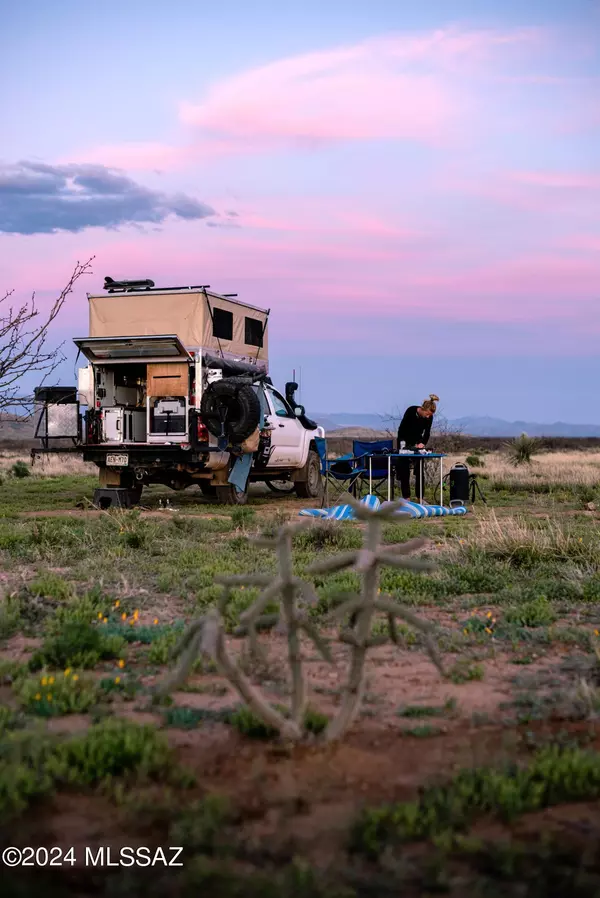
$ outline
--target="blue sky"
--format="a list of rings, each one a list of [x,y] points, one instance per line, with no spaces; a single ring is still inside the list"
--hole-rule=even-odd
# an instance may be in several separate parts
[[[35,289],[43,305],[61,288],[76,260],[95,255],[94,275],[76,289],[53,334],[56,341],[82,335],[87,327],[85,290],[98,290],[104,277],[152,277],[157,283],[204,282],[271,310],[272,373],[281,384],[302,366],[304,403],[317,412],[387,412],[437,393],[446,416],[481,414],[541,421],[600,422],[596,388],[599,379],[600,189],[600,4],[595,0],[498,2],[313,2],[287,7],[271,2],[216,4],[196,2],[24,2],[4,8],[0,48],[0,108],[4,125],[0,164],[0,287],[23,297]],[[73,354],[62,376],[71,381]]]

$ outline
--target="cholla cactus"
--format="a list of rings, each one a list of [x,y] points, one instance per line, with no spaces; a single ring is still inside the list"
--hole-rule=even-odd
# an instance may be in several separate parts
[[[381,545],[382,528],[385,519],[410,520],[408,516],[398,516],[401,504],[374,511],[355,501],[351,501],[356,517],[366,523],[363,545],[360,550],[347,552],[313,564],[307,569],[311,573],[335,572],[350,568],[363,575],[360,595],[348,597],[330,616],[330,620],[341,620],[350,614],[355,625],[350,629],[342,629],[338,638],[352,647],[350,667],[339,713],[331,722],[325,732],[325,741],[332,741],[340,738],[352,724],[360,708],[364,687],[364,673],[367,650],[389,640],[397,644],[398,640],[395,622],[397,616],[423,632],[430,657],[443,675],[443,669],[430,634],[432,627],[396,601],[392,596],[381,596],[379,588],[381,565],[423,571],[432,570],[432,565],[424,560],[405,557],[427,543],[421,538],[390,546]],[[376,611],[385,612],[388,622],[388,635],[371,636],[372,618]]]
[[[259,537],[252,541],[257,545],[275,549],[278,561],[277,575],[251,574],[218,578],[225,591],[218,605],[191,625],[173,654],[180,657],[180,667],[165,681],[159,691],[164,694],[181,685],[187,677],[198,655],[210,656],[250,709],[285,739],[299,742],[305,735],[303,723],[306,706],[306,684],[303,670],[300,637],[302,633],[308,637],[325,660],[334,663],[329,646],[309,617],[307,609],[319,601],[313,585],[293,575],[292,556],[293,535],[309,527],[323,527],[325,522],[312,520],[282,526],[274,537]],[[350,613],[355,625],[340,630],[338,640],[351,646],[350,667],[339,712],[324,732],[325,742],[340,739],[353,723],[360,708],[364,687],[365,660],[368,649],[388,640],[398,643],[395,621],[398,616],[424,633],[429,654],[439,670],[443,672],[430,632],[432,627],[389,596],[382,596],[379,591],[380,569],[382,565],[425,571],[432,568],[426,561],[405,556],[425,545],[425,540],[417,539],[393,546],[381,546],[382,527],[385,520],[398,518],[396,505],[375,512],[352,500],[357,518],[367,524],[362,548],[314,563],[307,571],[320,574],[351,568],[361,574],[363,579],[360,595],[347,597],[331,614],[330,622],[342,620]],[[287,635],[289,665],[291,677],[291,706],[287,717],[273,707],[249,680],[227,651],[223,615],[233,588],[240,585],[262,586],[264,590],[242,615],[234,635],[248,638],[251,652],[259,652],[257,632],[275,627]],[[387,615],[389,635],[371,637],[372,616],[379,611]],[[279,597],[280,610],[273,614],[266,614],[267,606]]]
[[[245,702],[264,722],[278,731],[281,736],[296,741],[304,735],[302,726],[306,705],[306,687],[302,664],[300,635],[303,631],[326,661],[333,662],[329,647],[308,615],[306,608],[318,602],[318,597],[312,585],[293,575],[292,541],[294,534],[309,527],[312,522],[302,522],[282,526],[274,537],[260,537],[253,540],[256,545],[276,549],[279,570],[274,579],[268,574],[254,574],[220,577],[216,580],[226,588],[217,609],[212,609],[192,624],[173,653],[181,658],[179,669],[159,689],[163,694],[182,684],[187,677],[198,655],[205,655],[213,658],[221,672],[231,683]],[[263,590],[253,603],[240,617],[240,625],[233,634],[247,637],[252,652],[256,655],[259,651],[257,631],[276,627],[287,635],[288,647],[288,660],[291,676],[291,705],[289,719],[273,708],[253,685],[226,650],[223,614],[234,587],[242,585],[263,586]],[[270,603],[280,597],[280,612],[266,615],[265,610]]]

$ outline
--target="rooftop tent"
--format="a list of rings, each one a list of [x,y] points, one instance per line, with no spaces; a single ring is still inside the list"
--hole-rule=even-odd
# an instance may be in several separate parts
[[[98,295],[88,295],[89,307],[89,337],[133,337],[176,334],[187,350],[207,349],[216,354],[230,354],[266,363],[268,359],[267,311],[240,302],[200,288],[181,288],[167,289],[156,288],[121,292],[110,292]]]

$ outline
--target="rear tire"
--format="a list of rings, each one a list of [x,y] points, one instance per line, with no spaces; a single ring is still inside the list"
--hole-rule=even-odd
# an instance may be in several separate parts
[[[296,482],[295,487],[296,495],[300,498],[306,498],[313,499],[320,498],[322,491],[322,487],[321,468],[319,455],[314,451],[310,449],[304,472],[305,479]]]
[[[248,500],[248,491],[240,492],[231,484],[215,486],[217,500],[220,504],[231,505],[245,505]]]

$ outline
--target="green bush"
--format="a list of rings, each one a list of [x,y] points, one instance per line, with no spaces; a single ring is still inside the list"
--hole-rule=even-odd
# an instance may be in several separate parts
[[[540,442],[524,433],[518,437],[504,445],[508,451],[508,457],[509,463],[516,467],[525,464],[530,464],[535,453],[539,452],[540,448]]]
[[[30,658],[30,670],[38,670],[45,666],[52,669],[79,668],[91,668],[99,661],[120,656],[124,645],[123,639],[118,636],[111,636],[103,633],[101,624],[92,624],[86,621],[71,619],[65,621],[58,632],[51,632],[46,636],[40,649]]]
[[[67,669],[63,672],[46,672],[42,676],[29,678],[20,682],[16,691],[23,708],[40,716],[46,717],[85,712],[98,702],[99,695],[98,688],[93,680],[82,676],[78,672]]]
[[[20,479],[26,478],[31,476],[31,470],[29,465],[22,461],[18,461],[14,463],[11,469],[12,474],[15,478]]]
[[[475,454],[471,454],[466,457],[466,462],[467,466],[472,467],[484,467],[485,463],[479,456]]]
[[[551,625],[556,619],[556,615],[552,606],[545,596],[539,596],[539,597],[523,604],[507,608],[504,615],[504,622],[518,626],[534,628]]]
[[[600,754],[579,749],[551,747],[540,750],[528,766],[520,767],[514,764],[500,770],[486,768],[462,772],[446,786],[436,786],[425,789],[417,800],[363,812],[353,830],[352,849],[372,857],[378,857],[388,846],[402,842],[437,838],[447,833],[467,831],[477,817],[492,816],[509,821],[526,812],[536,811],[563,802],[596,800],[600,795]]]

